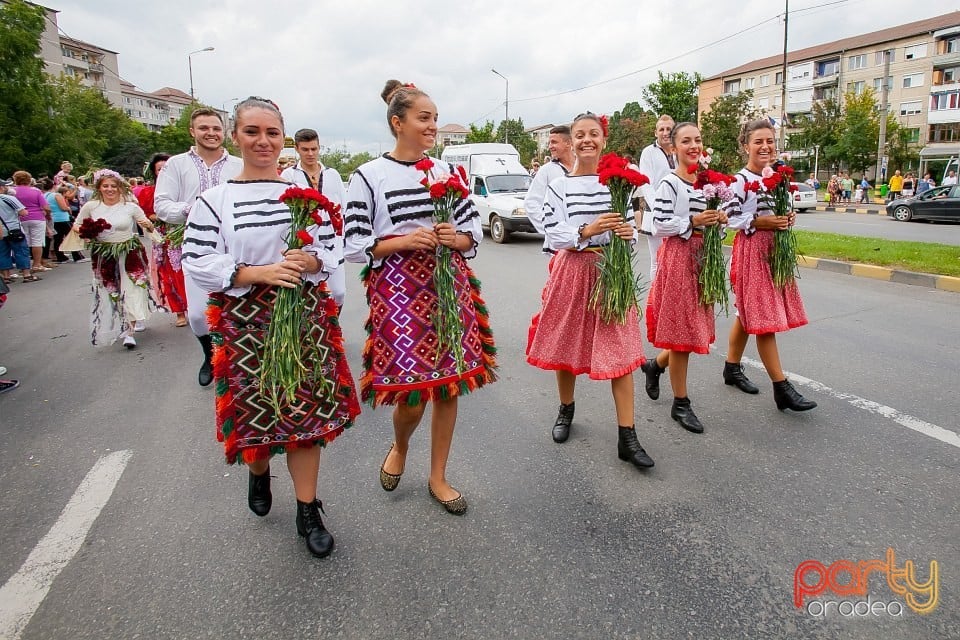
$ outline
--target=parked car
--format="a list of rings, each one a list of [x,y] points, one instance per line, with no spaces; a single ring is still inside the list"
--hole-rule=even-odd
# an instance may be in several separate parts
[[[886,206],[887,215],[899,221],[908,221],[916,219],[951,221],[960,221],[960,185],[948,185],[933,188],[919,195],[907,198],[900,198],[889,202]]]
[[[817,206],[817,194],[814,188],[804,183],[793,182],[791,183],[797,190],[793,192],[793,209],[798,212],[813,209]]]

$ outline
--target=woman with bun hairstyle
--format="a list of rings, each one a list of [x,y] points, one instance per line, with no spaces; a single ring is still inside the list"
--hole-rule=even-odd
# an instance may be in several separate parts
[[[321,450],[352,425],[360,409],[345,356],[336,305],[325,281],[341,261],[339,246],[318,238],[319,224],[306,227],[312,240],[299,249],[287,248],[292,213],[280,198],[291,184],[278,178],[275,167],[284,143],[284,121],[274,102],[251,96],[235,106],[232,137],[242,156],[242,169],[235,178],[204,191],[193,206],[186,226],[182,258],[183,270],[199,286],[211,294],[207,315],[214,347],[213,366],[216,394],[215,406],[218,438],[223,443],[227,462],[248,465],[248,507],[258,516],[267,516],[272,505],[270,458],[284,453],[296,499],[296,527],[309,552],[318,558],[329,555],[335,544],[320,515],[324,507],[316,495]],[[303,362],[323,361],[323,376],[309,375],[295,392],[294,400],[278,399],[280,411],[261,389],[261,367],[267,331],[280,287],[294,288],[300,283],[305,309],[300,336]],[[240,552],[244,551],[242,534],[234,542]]]
[[[387,123],[396,140],[395,149],[359,167],[349,182],[344,235],[346,260],[366,264],[364,275],[370,312],[366,327],[369,336],[363,350],[362,399],[372,406],[393,405],[394,441],[380,469],[381,488],[389,492],[397,488],[405,467],[410,438],[422,420],[428,402],[432,405],[431,428],[431,461],[427,491],[450,513],[463,514],[468,506],[464,497],[447,482],[446,468],[456,420],[459,397],[495,380],[495,348],[478,282],[465,260],[474,257],[483,236],[478,213],[467,196],[456,203],[450,223],[434,223],[434,205],[424,184],[425,170],[434,178],[455,173],[454,166],[426,158],[425,153],[436,145],[437,108],[428,95],[414,86],[393,80],[387,82],[380,96],[387,103]],[[432,317],[438,302],[433,280],[437,250],[440,245],[450,248],[455,272],[455,289],[463,332],[462,344],[465,367],[459,372],[451,350],[438,351]]]
[[[610,380],[618,427],[618,457],[642,469],[653,467],[655,463],[640,445],[635,434],[633,373],[644,361],[637,309],[630,309],[623,323],[604,322],[589,302],[599,276],[598,264],[602,259],[602,248],[610,243],[614,234],[629,243],[634,244],[639,236],[632,222],[625,222],[619,213],[612,212],[610,190],[598,180],[597,169],[606,141],[605,123],[593,113],[587,112],[576,117],[571,127],[576,167],[569,175],[555,178],[548,186],[543,211],[543,227],[549,248],[556,252],[542,295],[542,308],[529,330],[527,362],[538,368],[555,371],[560,403],[558,416],[551,433],[554,442],[561,443],[568,439],[575,406],[574,399],[576,376],[584,373],[594,380]]]
[[[756,190],[747,188],[748,184],[761,181],[763,171],[776,160],[776,135],[768,120],[754,120],[743,125],[738,141],[747,157],[747,165],[736,174],[736,181],[732,186],[737,198],[729,212],[729,227],[737,230],[733,249],[730,274],[737,313],[730,330],[727,354],[723,375],[725,383],[749,394],[759,393],[759,389],[744,374],[741,359],[750,335],[756,336],[758,353],[773,384],[774,398],[778,410],[806,411],[815,408],[817,404],[801,395],[786,378],[781,365],[775,334],[805,325],[808,321],[797,284],[794,280],[781,288],[775,287],[770,267],[770,256],[773,249],[775,232],[793,226],[796,214],[776,217],[765,201],[758,198]]]
[[[707,225],[726,224],[726,213],[707,209],[703,193],[694,187],[695,173],[704,147],[697,124],[682,121],[673,128],[671,139],[677,159],[676,169],[661,180],[657,188],[653,210],[653,234],[665,238],[658,253],[658,269],[648,297],[646,319],[649,342],[663,350],[647,367],[648,382],[652,373],[657,379],[668,365],[674,397],[671,415],[684,429],[701,434],[705,429],[692,409],[687,390],[687,370],[690,353],[707,354],[715,338],[714,306],[700,303],[699,287],[700,255],[703,244],[703,230]]]

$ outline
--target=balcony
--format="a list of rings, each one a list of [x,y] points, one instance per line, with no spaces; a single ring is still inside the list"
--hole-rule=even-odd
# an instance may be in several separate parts
[[[931,62],[934,69],[942,67],[946,67],[960,65],[960,51],[932,55]]]
[[[946,82],[948,83],[936,84],[932,85],[929,93],[934,94],[957,91],[960,90],[960,81]]]
[[[931,125],[936,124],[955,123],[960,122],[960,109],[940,109],[927,112],[927,123]]]
[[[813,78],[812,83],[814,87],[833,86],[837,85],[839,78],[839,73],[829,74],[830,75],[818,76]]]
[[[812,100],[803,100],[805,101],[789,102],[786,111],[789,114],[797,114],[808,113],[812,111]]]

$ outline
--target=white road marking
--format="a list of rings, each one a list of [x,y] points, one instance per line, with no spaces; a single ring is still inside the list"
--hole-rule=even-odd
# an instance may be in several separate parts
[[[895,409],[849,393],[838,391],[819,382],[794,373],[784,372],[790,381],[851,404],[856,407],[889,419],[902,426],[960,449],[960,434],[925,421]],[[760,369],[764,369],[763,363],[743,356],[742,362]]]
[[[49,591],[55,579],[80,548],[95,520],[110,498],[115,487],[132,455],[132,451],[116,451],[100,458],[83,480],[53,526],[32,551],[19,570],[0,590],[0,638],[14,640],[19,639],[27,625]]]

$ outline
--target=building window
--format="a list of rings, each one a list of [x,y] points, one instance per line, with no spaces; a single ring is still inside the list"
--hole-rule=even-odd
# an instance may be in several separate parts
[[[850,93],[851,92],[858,96],[862,94],[864,90],[865,86],[865,81],[858,81],[856,82],[851,82],[847,84],[847,92]]]
[[[921,114],[922,108],[922,101],[918,101],[904,102],[900,104],[900,110],[899,112],[901,116]]]
[[[927,47],[926,43],[919,44],[905,47],[904,56],[905,60],[909,60],[913,59],[926,57],[927,53]]]
[[[905,129],[908,143],[918,143],[920,138],[920,127]]]
[[[783,75],[782,71],[778,71],[775,75],[775,84],[780,86],[783,82]]]
[[[829,87],[818,87],[814,89],[813,96],[814,100],[835,100],[837,97],[837,89],[834,85]]]
[[[875,53],[875,64],[879,66],[884,64],[884,53],[886,53],[891,63],[895,62],[895,49],[889,49],[884,51],[879,51]]]
[[[817,77],[823,77],[837,75],[840,71],[840,59],[832,59],[834,60],[821,61],[817,63]]]
[[[904,75],[903,79],[902,88],[909,88],[918,87],[923,85],[923,76],[922,72],[917,74]]]
[[[947,123],[943,124],[935,124],[930,126],[929,137],[929,142],[933,143],[938,142],[954,142],[960,140],[960,123]]]
[[[882,78],[875,78],[873,84],[874,91],[879,94],[882,90]],[[893,86],[893,76],[887,76],[887,90],[892,92]]]
[[[866,54],[861,54],[848,57],[848,70],[852,70],[861,69],[866,67]]]
[[[939,93],[931,95],[930,106],[930,111],[938,111],[958,108],[958,96],[960,96],[960,92],[954,91],[952,92]]]
[[[761,88],[768,87],[770,83],[770,79],[769,74],[759,76],[759,85]]]
[[[757,105],[758,109],[765,110],[769,110],[769,97],[765,97],[757,99]]]
[[[942,41],[939,48],[941,54],[949,53],[953,53],[960,52],[960,37],[955,37],[950,39]]]
[[[730,80],[724,82],[724,94],[734,94],[739,93],[740,89],[740,80],[738,79],[736,80]]]
[[[745,80],[745,89],[750,90],[754,89],[755,83],[755,79],[754,77],[750,77]]]

